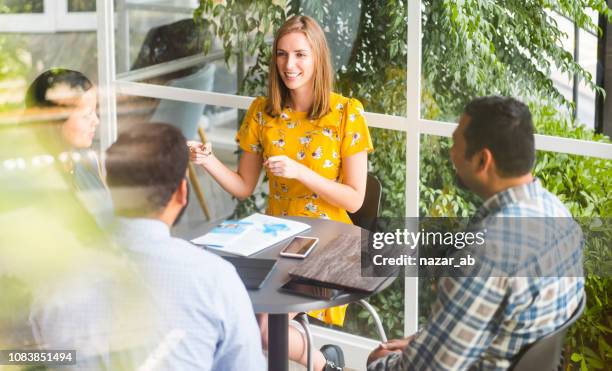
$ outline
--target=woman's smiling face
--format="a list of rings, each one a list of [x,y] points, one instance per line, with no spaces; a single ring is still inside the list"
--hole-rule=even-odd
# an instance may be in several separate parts
[[[313,79],[315,67],[315,57],[312,48],[305,35],[300,32],[293,32],[283,36],[277,42],[276,65],[282,80],[288,89],[294,91],[305,91],[313,89]]]

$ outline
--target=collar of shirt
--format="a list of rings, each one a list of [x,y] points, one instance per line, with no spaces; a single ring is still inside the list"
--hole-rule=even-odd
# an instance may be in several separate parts
[[[170,229],[165,223],[158,219],[142,218],[132,218],[118,217],[114,228],[118,236],[122,238],[146,237],[147,239],[168,238],[170,237]]]
[[[509,188],[492,196],[483,203],[474,216],[472,220],[474,221],[478,221],[502,209],[506,206],[512,204],[537,197],[542,193],[542,187],[540,182],[536,177],[532,182]]]

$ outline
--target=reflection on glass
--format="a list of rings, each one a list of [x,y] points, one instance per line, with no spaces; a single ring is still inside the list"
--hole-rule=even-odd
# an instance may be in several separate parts
[[[155,99],[135,96],[117,95],[118,129],[119,134],[136,125],[146,125],[152,122],[162,122],[178,127],[189,140],[201,141],[201,137],[197,131],[201,129],[206,141],[212,143],[212,150],[216,158],[231,169],[236,169],[238,162],[237,152],[238,148],[235,139],[237,131],[237,123],[245,111],[210,105],[203,105],[172,100]],[[231,195],[226,192],[201,168],[197,166],[196,173],[200,183],[201,189],[213,219],[214,220],[226,218],[235,211],[236,201]],[[197,198],[193,193],[185,216],[177,226],[177,235],[188,237],[189,228],[211,222],[205,216]],[[263,188],[259,188],[255,192],[259,204],[261,191],[267,191],[267,182]],[[191,182],[191,191],[195,190],[196,185]],[[189,114],[179,113],[181,111],[189,111]]]
[[[597,60],[598,40],[596,35],[587,31],[580,30],[579,37],[579,63],[595,78],[597,75]],[[590,89],[584,81],[580,81],[578,91],[578,100],[577,104],[578,110],[577,115],[578,121],[590,128],[595,128],[595,108],[596,96],[595,92]]]
[[[0,14],[6,14],[29,13],[44,13],[44,0],[0,0]]]
[[[193,1],[187,6],[185,1],[140,1],[138,2],[130,2],[130,8],[123,6],[116,6],[117,17],[115,42],[117,58],[117,72],[122,73],[142,67],[164,62],[175,60],[187,56],[197,54],[201,51],[201,37],[193,22]],[[121,5],[123,1],[116,4]],[[160,44],[156,46],[151,43]],[[143,53],[150,53],[144,56]]]
[[[106,326],[105,318],[111,314],[102,308],[116,308],[119,315],[114,323],[131,324],[148,317],[151,306],[140,294],[144,290],[118,251],[104,233],[96,216],[98,199],[91,198],[104,193],[102,189],[94,189],[91,175],[96,174],[96,156],[89,150],[97,120],[95,113],[95,90],[87,78],[75,72],[69,73],[55,69],[35,80],[23,110],[6,109],[0,120],[0,233],[0,292],[4,293],[0,312],[0,349],[49,347],[62,339],[78,339],[79,352],[86,347],[91,352],[104,340],[112,338],[118,349],[138,345],[143,341],[132,334],[114,331],[117,327]],[[73,313],[87,313],[87,319]],[[14,80],[6,79],[3,83],[14,84]],[[78,362],[86,361],[82,355]]]
[[[68,0],[68,11],[71,12],[95,12],[96,10],[96,0]]]
[[[226,92],[252,96],[265,95],[267,84],[267,72],[273,33],[287,17],[300,13],[311,16],[323,27],[329,45],[336,74],[336,91],[346,96],[353,96],[363,103],[366,111],[403,115],[406,108],[406,5],[402,2],[387,2],[382,5],[353,0],[339,2],[327,1],[301,1],[299,7],[258,7],[255,1],[245,5],[240,2],[220,3],[215,12],[205,9],[204,5],[187,13],[185,7],[173,6],[164,12],[150,8],[129,10],[127,22],[119,16],[117,42],[118,71],[123,72],[174,61],[185,63],[185,57],[201,55],[206,51],[205,62],[215,64],[216,68],[212,90],[216,92]],[[159,66],[159,76],[174,69],[172,62]],[[202,28],[191,21],[194,15],[203,19]],[[201,59],[196,58],[191,60],[194,64],[180,68],[192,67],[202,63]],[[138,75],[129,72],[118,75],[120,79]],[[268,19],[264,22],[255,22],[254,19]],[[166,85],[167,81],[152,82]],[[270,26],[262,31],[265,22]]]

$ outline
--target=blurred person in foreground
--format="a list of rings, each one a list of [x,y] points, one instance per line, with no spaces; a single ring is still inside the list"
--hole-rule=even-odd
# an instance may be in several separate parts
[[[120,135],[115,143],[107,150],[106,171],[117,218],[114,234],[117,242],[130,256],[153,298],[158,320],[158,332],[146,365],[166,370],[264,370],[265,363],[252,306],[244,286],[232,265],[218,256],[203,250],[184,240],[170,236],[170,227],[177,223],[188,202],[188,187],[186,177],[189,155],[186,140],[178,129],[166,124],[139,124]]]
[[[42,73],[29,85],[25,99],[26,113],[23,117],[22,124],[35,132],[38,139],[54,163],[72,186],[77,195],[88,211],[93,215],[100,226],[105,227],[112,223],[112,205],[110,196],[102,179],[100,163],[95,152],[91,149],[99,121],[97,114],[97,91],[91,81],[81,72],[62,68],[53,68]]]
[[[133,281],[128,268],[100,228],[100,221],[91,216],[112,215],[110,197],[100,177],[95,153],[89,151],[98,121],[96,113],[96,92],[92,83],[80,72],[54,68],[40,75],[29,87],[25,99],[27,109],[17,122],[5,122],[0,125],[0,263],[0,291],[3,297],[0,307],[0,349],[79,349],[79,359],[84,361],[86,357],[106,352],[107,348],[95,346],[75,334],[90,334],[108,331],[105,320],[97,315],[106,316],[106,307],[98,305],[106,295],[137,297],[129,282]],[[131,312],[120,304],[112,306],[120,313],[127,315]],[[116,292],[102,292],[101,287],[120,287]]]
[[[486,262],[468,276],[446,276],[439,279],[436,301],[427,324],[415,335],[381,344],[368,358],[368,370],[454,370],[473,369],[504,370],[510,368],[517,354],[527,346],[562,326],[573,314],[584,297],[584,279],[582,269],[582,233],[561,201],[545,189],[531,173],[535,159],[534,130],[530,111],[526,105],[512,98],[493,96],[475,99],[467,105],[453,134],[451,157],[459,183],[478,195],[484,202],[470,221],[471,225],[486,231],[488,239],[480,251]],[[508,227],[507,223],[523,225],[522,234]],[[528,231],[536,224],[542,226],[542,230]],[[565,228],[557,228],[561,220],[566,220]]]

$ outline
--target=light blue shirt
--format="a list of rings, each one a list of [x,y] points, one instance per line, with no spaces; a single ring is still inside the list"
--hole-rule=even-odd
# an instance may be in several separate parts
[[[216,255],[201,249],[184,240],[171,237],[168,226],[159,220],[119,218],[115,236],[119,245],[128,250],[153,298],[159,320],[157,328],[159,339],[156,350],[162,359],[148,357],[150,362],[156,362],[157,369],[172,370],[264,370],[266,366],[262,350],[259,331],[247,291],[232,265]]]

